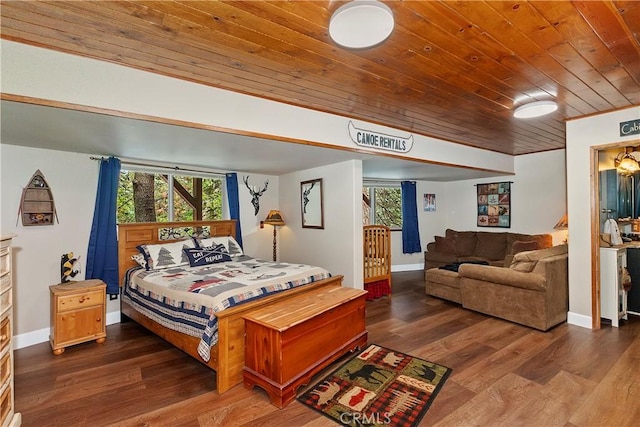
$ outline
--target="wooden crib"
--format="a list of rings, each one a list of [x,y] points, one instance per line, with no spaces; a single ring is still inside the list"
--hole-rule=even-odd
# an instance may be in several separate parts
[[[367,225],[363,227],[363,249],[364,287],[368,292],[367,299],[372,300],[387,295],[391,298],[391,247],[390,228],[382,225]]]

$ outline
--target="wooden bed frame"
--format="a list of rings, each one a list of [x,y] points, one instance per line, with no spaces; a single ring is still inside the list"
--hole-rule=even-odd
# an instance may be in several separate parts
[[[386,281],[390,292],[391,286],[391,249],[390,228],[382,225],[367,225],[363,227],[363,258],[364,280],[365,290],[367,285],[375,282]]]
[[[277,301],[281,301],[322,287],[338,287],[342,285],[343,276],[334,276],[327,279],[296,288],[228,309],[218,313],[218,343],[211,348],[211,357],[208,363],[199,356],[197,349],[200,339],[166,328],[140,313],[121,299],[121,313],[143,326],[206,365],[216,371],[216,383],[218,393],[222,393],[243,381],[242,373],[245,359],[245,323],[243,318],[247,313]],[[166,243],[176,240],[159,240],[159,229],[210,226],[210,236],[235,236],[236,220],[224,220],[220,221],[205,221],[121,224],[118,227],[119,271],[121,287],[125,274],[128,269],[137,265],[130,257],[137,252],[136,245]]]

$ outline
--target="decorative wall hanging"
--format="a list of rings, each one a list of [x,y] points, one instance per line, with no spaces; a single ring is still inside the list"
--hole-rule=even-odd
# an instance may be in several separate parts
[[[21,217],[23,226],[54,225],[54,219],[59,223],[52,193],[41,171],[37,170],[31,178],[23,191],[18,212],[19,220]]]
[[[424,206],[424,211],[427,212],[435,212],[436,210],[436,195],[434,194],[424,194],[424,198],[423,202]]]
[[[495,227],[510,228],[511,218],[511,202],[510,198],[511,194],[510,187],[511,182],[501,182],[499,183],[477,184],[477,225],[480,227]]]
[[[410,151],[413,145],[413,135],[409,133],[409,137],[390,135],[374,131],[358,128],[350,120],[348,127],[349,135],[355,144],[362,147],[379,151],[388,151],[406,153]]]
[[[301,202],[302,224],[302,228],[311,228],[322,229],[324,228],[323,215],[323,191],[322,186],[323,182],[322,178],[301,182]]]
[[[251,202],[254,208],[254,215],[258,216],[257,215],[259,210],[259,199],[266,191],[268,187],[268,180],[265,181],[264,188],[261,189],[258,187],[249,186],[248,181],[248,176],[243,177],[243,181],[248,189],[252,197],[252,201]]]

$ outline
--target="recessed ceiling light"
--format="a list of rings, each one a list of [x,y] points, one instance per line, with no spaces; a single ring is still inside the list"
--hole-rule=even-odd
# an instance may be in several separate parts
[[[537,101],[533,102],[519,106],[514,112],[514,118],[530,118],[537,117],[551,113],[557,110],[558,106],[554,101]]]
[[[338,44],[346,48],[359,49],[371,47],[376,45],[387,39],[393,30],[394,24],[394,19],[393,14],[390,8],[382,2],[375,0],[355,0],[342,6],[335,11],[331,18],[329,26],[329,33],[332,39]]]

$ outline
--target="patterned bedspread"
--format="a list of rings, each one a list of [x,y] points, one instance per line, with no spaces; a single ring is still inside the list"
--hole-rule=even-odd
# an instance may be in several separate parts
[[[199,267],[180,267],[161,270],[146,271],[141,268],[134,268],[128,272],[122,295],[123,300],[146,316],[166,327],[201,339],[197,352],[205,361],[209,361],[211,347],[217,343],[218,333],[217,313],[227,308],[282,291],[331,277],[330,273],[323,268],[300,264],[292,264],[280,262],[263,261],[242,255],[232,261]]]

